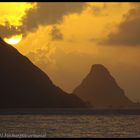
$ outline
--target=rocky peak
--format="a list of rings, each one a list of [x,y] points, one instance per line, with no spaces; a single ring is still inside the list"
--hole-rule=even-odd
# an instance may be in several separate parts
[[[131,104],[132,102],[125,96],[124,91],[120,88],[118,84],[114,78],[105,66],[104,66],[100,64],[96,64],[92,66],[89,73],[84,79],[78,87],[74,90],[74,94],[75,94],[87,102],[88,102],[94,106],[100,106],[104,107],[109,106],[117,106],[126,105],[126,106]]]

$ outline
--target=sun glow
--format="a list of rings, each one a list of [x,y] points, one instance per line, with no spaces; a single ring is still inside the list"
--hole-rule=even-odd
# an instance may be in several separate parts
[[[17,35],[10,37],[12,38],[4,38],[4,41],[9,44],[14,45],[19,43],[22,39],[22,34],[18,35]]]

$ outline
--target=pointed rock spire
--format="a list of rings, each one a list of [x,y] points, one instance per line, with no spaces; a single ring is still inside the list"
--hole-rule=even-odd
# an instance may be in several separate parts
[[[96,107],[114,107],[127,106],[132,104],[132,102],[125,96],[124,92],[118,85],[116,81],[111,75],[107,68],[100,64],[96,64],[92,66],[90,71],[88,75],[87,75],[79,86],[74,90],[74,94],[78,96],[85,101],[90,103],[91,104]]]

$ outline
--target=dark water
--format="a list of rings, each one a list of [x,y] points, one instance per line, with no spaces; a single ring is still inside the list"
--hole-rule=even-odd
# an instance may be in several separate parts
[[[78,115],[74,116],[74,115],[34,115],[18,115],[20,116],[12,115],[11,116],[5,115],[6,116],[2,115],[0,117],[0,137],[46,137],[50,138],[55,137],[60,138],[58,137],[75,138],[82,138],[89,137],[93,138],[98,137],[115,137],[117,138],[140,137],[140,115],[107,115]]]

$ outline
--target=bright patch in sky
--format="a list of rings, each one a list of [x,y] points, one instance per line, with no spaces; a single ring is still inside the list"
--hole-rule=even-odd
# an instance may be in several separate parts
[[[16,35],[10,38],[4,38],[4,41],[9,44],[14,45],[19,43],[22,39],[22,34],[18,35]]]

